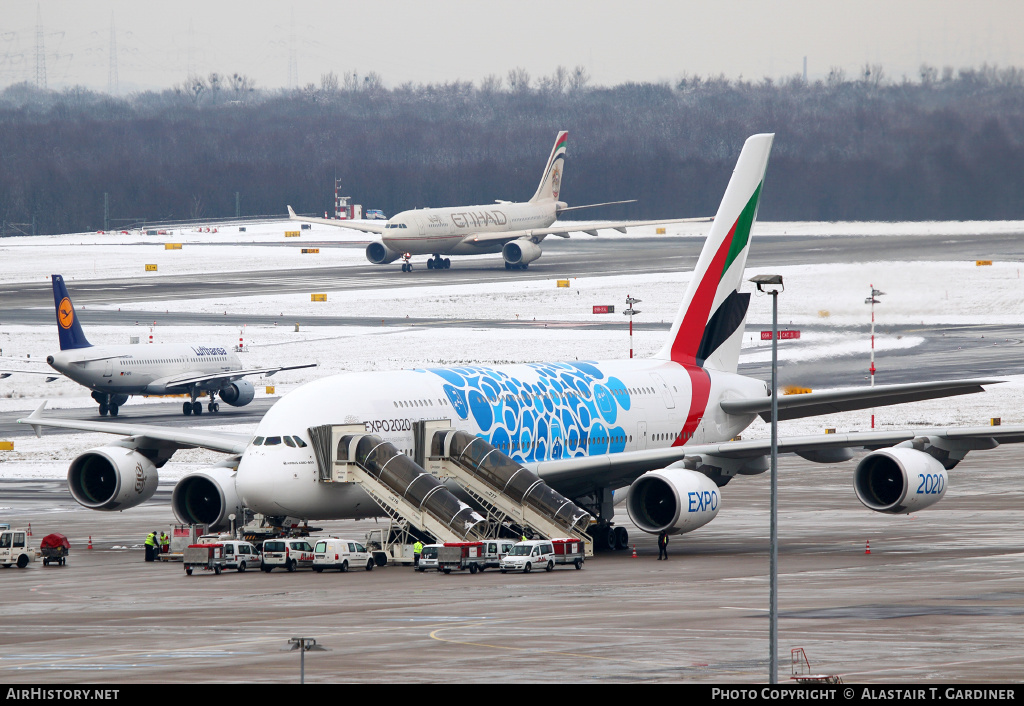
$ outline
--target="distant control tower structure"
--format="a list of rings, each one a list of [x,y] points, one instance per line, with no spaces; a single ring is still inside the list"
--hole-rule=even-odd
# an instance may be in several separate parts
[[[362,206],[357,204],[350,205],[349,200],[353,197],[340,195],[340,180],[336,177],[335,182],[334,198],[335,200],[335,218],[341,220],[362,219]]]

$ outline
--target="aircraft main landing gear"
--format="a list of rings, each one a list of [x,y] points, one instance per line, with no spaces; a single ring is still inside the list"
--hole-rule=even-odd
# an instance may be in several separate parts
[[[203,403],[198,400],[199,394],[193,392],[192,397],[192,401],[183,403],[182,411],[185,416],[193,415],[198,416],[203,413]],[[211,413],[218,413],[220,408],[216,398],[216,391],[209,392],[210,400],[207,406],[207,411]]]
[[[99,392],[93,392],[91,396],[99,403],[99,414],[104,417],[108,415],[115,417],[118,415],[119,408],[118,401],[126,401],[126,396],[121,399],[115,399],[116,395],[107,394]]]
[[[428,269],[450,269],[450,258],[441,258],[439,254],[435,254],[432,259],[427,260],[427,265]]]

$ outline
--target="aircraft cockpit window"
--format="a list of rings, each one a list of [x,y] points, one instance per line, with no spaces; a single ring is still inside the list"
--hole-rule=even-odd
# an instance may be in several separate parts
[[[275,445],[280,445],[282,442],[282,438],[279,436],[275,436],[273,437],[269,437],[265,439],[264,445],[268,446]]]
[[[301,438],[297,436],[293,436],[292,438],[293,438],[297,446],[301,448],[305,448],[308,446],[307,445]]]
[[[264,441],[264,437],[257,437],[253,440],[252,444],[255,446],[260,446],[262,445]]]
[[[295,444],[291,436],[285,436],[283,437],[284,443],[288,446],[294,448]]]

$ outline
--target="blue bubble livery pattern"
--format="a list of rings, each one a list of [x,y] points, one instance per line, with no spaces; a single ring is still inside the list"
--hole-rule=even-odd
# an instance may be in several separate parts
[[[573,362],[569,363],[538,363],[525,365],[536,373],[533,382],[518,378],[502,370],[481,366],[419,370],[441,377],[445,382],[443,389],[455,412],[463,419],[473,421],[481,431],[476,434],[519,462],[552,460],[620,452],[625,449],[629,433],[621,425],[620,412],[630,410],[631,402],[629,391],[619,379],[607,376],[592,362]]]

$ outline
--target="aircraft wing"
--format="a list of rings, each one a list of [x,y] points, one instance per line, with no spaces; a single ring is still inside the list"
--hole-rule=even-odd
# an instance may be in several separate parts
[[[625,233],[627,228],[645,226],[685,223],[711,222],[713,218],[692,218],[640,221],[601,222],[590,225],[581,224],[563,225],[556,224],[545,228],[471,234],[465,237],[461,242],[465,244],[471,244],[490,245],[496,242],[505,242],[525,238],[542,238],[550,235],[566,238],[573,232],[581,232],[596,236],[601,229],[611,229]]]
[[[163,385],[169,387],[189,386],[194,384],[209,383],[218,381],[229,382],[251,375],[263,375],[269,377],[280,371],[316,367],[315,363],[289,366],[278,366],[262,368],[225,371],[215,373],[193,374],[184,374],[154,381],[154,385]]]
[[[1006,381],[993,379],[961,379],[957,380],[885,385],[869,387],[844,388],[824,391],[780,396],[778,400],[779,421],[888,405],[983,392],[983,385],[997,384]],[[725,412],[732,414],[743,414],[756,413],[765,421],[771,421],[771,396],[754,398],[724,400],[719,404]]]
[[[0,380],[9,377],[14,374],[20,374],[39,375],[46,376],[46,382],[50,382],[61,377],[61,374],[53,371],[40,371],[17,369],[0,369]]]
[[[381,224],[364,223],[346,220],[301,216],[297,216],[290,205],[288,207],[289,219],[295,221],[314,223],[378,234],[382,234],[385,227]]]
[[[69,420],[64,420],[42,417],[46,401],[27,418],[18,419],[18,423],[31,425],[37,436],[41,436],[42,427],[51,427],[93,432],[107,433],[147,440],[142,446],[155,447],[169,447],[178,449],[203,448],[224,453],[239,454],[245,451],[253,435],[216,431],[204,431],[196,429],[184,429],[129,423]]]
[[[604,487],[624,487],[648,471],[660,469],[686,458],[707,457],[739,462],[771,454],[771,440],[767,438],[698,445],[690,445],[542,462],[529,467],[557,491],[570,497],[577,497]],[[1024,426],[1000,426],[996,427],[944,428],[926,428],[856,433],[811,435],[778,439],[778,453],[806,454],[839,449],[879,449],[924,437],[938,438],[964,450],[993,448],[999,444],[1024,442]]]

